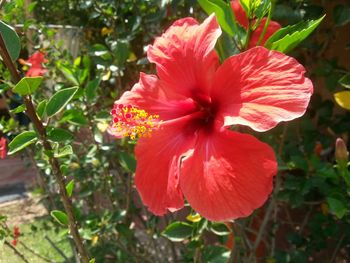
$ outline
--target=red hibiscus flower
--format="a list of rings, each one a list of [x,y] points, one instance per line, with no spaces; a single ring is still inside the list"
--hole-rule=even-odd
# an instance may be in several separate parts
[[[277,172],[277,165],[274,151],[266,144],[247,134],[243,134],[228,129],[233,125],[246,125],[257,131],[265,131],[274,127],[280,122],[294,119],[304,114],[313,89],[311,81],[304,76],[305,70],[295,59],[275,51],[270,51],[262,47],[255,47],[243,53],[230,57],[220,65],[214,46],[221,32],[215,17],[211,15],[200,25],[194,18],[185,18],[177,21],[149,47],[147,56],[150,61],[156,64],[158,76],[141,73],[139,82],[129,91],[125,92],[120,99],[116,101],[112,111],[113,121],[109,131],[117,137],[125,136],[140,137],[135,150],[137,161],[135,180],[136,187],[145,205],[156,215],[164,215],[168,210],[174,211],[183,207],[185,197],[194,210],[210,220],[221,221],[247,216],[264,203],[272,191],[273,177]]]
[[[48,61],[45,59],[45,55],[42,52],[38,51],[37,51],[31,56],[30,56],[26,62],[27,65],[30,66],[29,70],[27,71],[26,76],[29,77],[43,76],[48,70],[44,68],[43,69],[42,63],[46,63]]]
[[[7,154],[7,142],[6,138],[2,137],[0,139],[0,159],[5,159],[5,158]]]
[[[249,21],[244,9],[241,4],[239,0],[234,0],[230,3],[237,21],[241,25],[246,29],[248,28]],[[267,18],[263,18],[258,26],[251,36],[248,47],[251,48],[257,46],[259,40],[261,35],[263,32],[266,22]],[[271,20],[268,26],[264,36],[260,44],[264,45],[267,40],[278,30],[281,28],[281,25],[277,22]]]

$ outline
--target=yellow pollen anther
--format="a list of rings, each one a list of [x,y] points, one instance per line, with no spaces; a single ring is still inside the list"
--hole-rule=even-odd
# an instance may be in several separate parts
[[[131,105],[126,105],[118,104],[120,105],[115,105],[111,112],[112,118],[112,123],[110,129],[111,133],[118,137],[128,137],[133,140],[143,137],[150,137],[153,130],[158,129],[160,125],[159,115],[152,115],[148,114],[145,110],[139,109]]]

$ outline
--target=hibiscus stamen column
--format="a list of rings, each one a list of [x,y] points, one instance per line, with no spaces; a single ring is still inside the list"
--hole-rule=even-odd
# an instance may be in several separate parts
[[[89,256],[87,251],[83,244],[82,239],[79,233],[75,218],[73,212],[73,208],[72,203],[67,194],[66,190],[64,177],[60,169],[59,163],[58,159],[53,156],[49,156],[49,162],[52,168],[53,173],[57,182],[59,186],[59,193],[66,213],[68,218],[70,233],[72,235],[74,242],[82,263],[89,263]],[[26,114],[32,122],[37,132],[45,150],[49,152],[53,150],[50,143],[47,139],[46,129],[43,124],[39,119],[37,115],[30,94],[23,97],[26,108]],[[16,85],[21,79],[21,78],[9,54],[4,41],[1,32],[0,35],[0,54],[3,59],[4,63],[9,70],[11,74],[13,81]]]

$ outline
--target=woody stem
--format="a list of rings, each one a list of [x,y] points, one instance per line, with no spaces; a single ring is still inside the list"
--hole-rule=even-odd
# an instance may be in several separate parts
[[[49,162],[52,168],[53,174],[54,175],[59,187],[59,193],[66,213],[68,218],[70,232],[72,236],[77,250],[80,256],[82,263],[89,263],[89,256],[87,251],[83,244],[82,239],[78,231],[78,227],[73,213],[73,207],[72,203],[67,194],[65,186],[65,180],[63,175],[60,169],[58,159],[53,156],[49,156]],[[47,138],[46,128],[38,117],[35,110],[32,99],[30,95],[27,95],[23,97],[26,108],[26,114],[32,122],[41,141],[45,150],[52,153],[52,148],[50,143]],[[4,63],[9,70],[11,74],[13,83],[16,84],[21,80],[21,78],[10,56],[1,33],[0,31],[0,54],[3,59]]]

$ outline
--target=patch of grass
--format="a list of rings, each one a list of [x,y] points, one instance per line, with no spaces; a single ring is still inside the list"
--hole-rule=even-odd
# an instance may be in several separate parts
[[[33,250],[38,254],[46,258],[50,259],[51,262],[56,262],[65,263],[72,262],[73,253],[66,235],[63,230],[54,223],[53,223],[51,218],[47,217],[38,219],[31,223],[26,223],[19,226],[21,234],[19,241],[16,247],[18,251],[24,255],[29,262],[38,263],[46,263],[48,262],[35,255],[26,249],[21,243],[22,242],[28,247]],[[0,263],[7,263],[20,262],[22,261],[11,249],[0,243]],[[46,238],[50,239],[69,260],[67,261],[50,243]],[[8,241],[12,241],[9,238]]]

